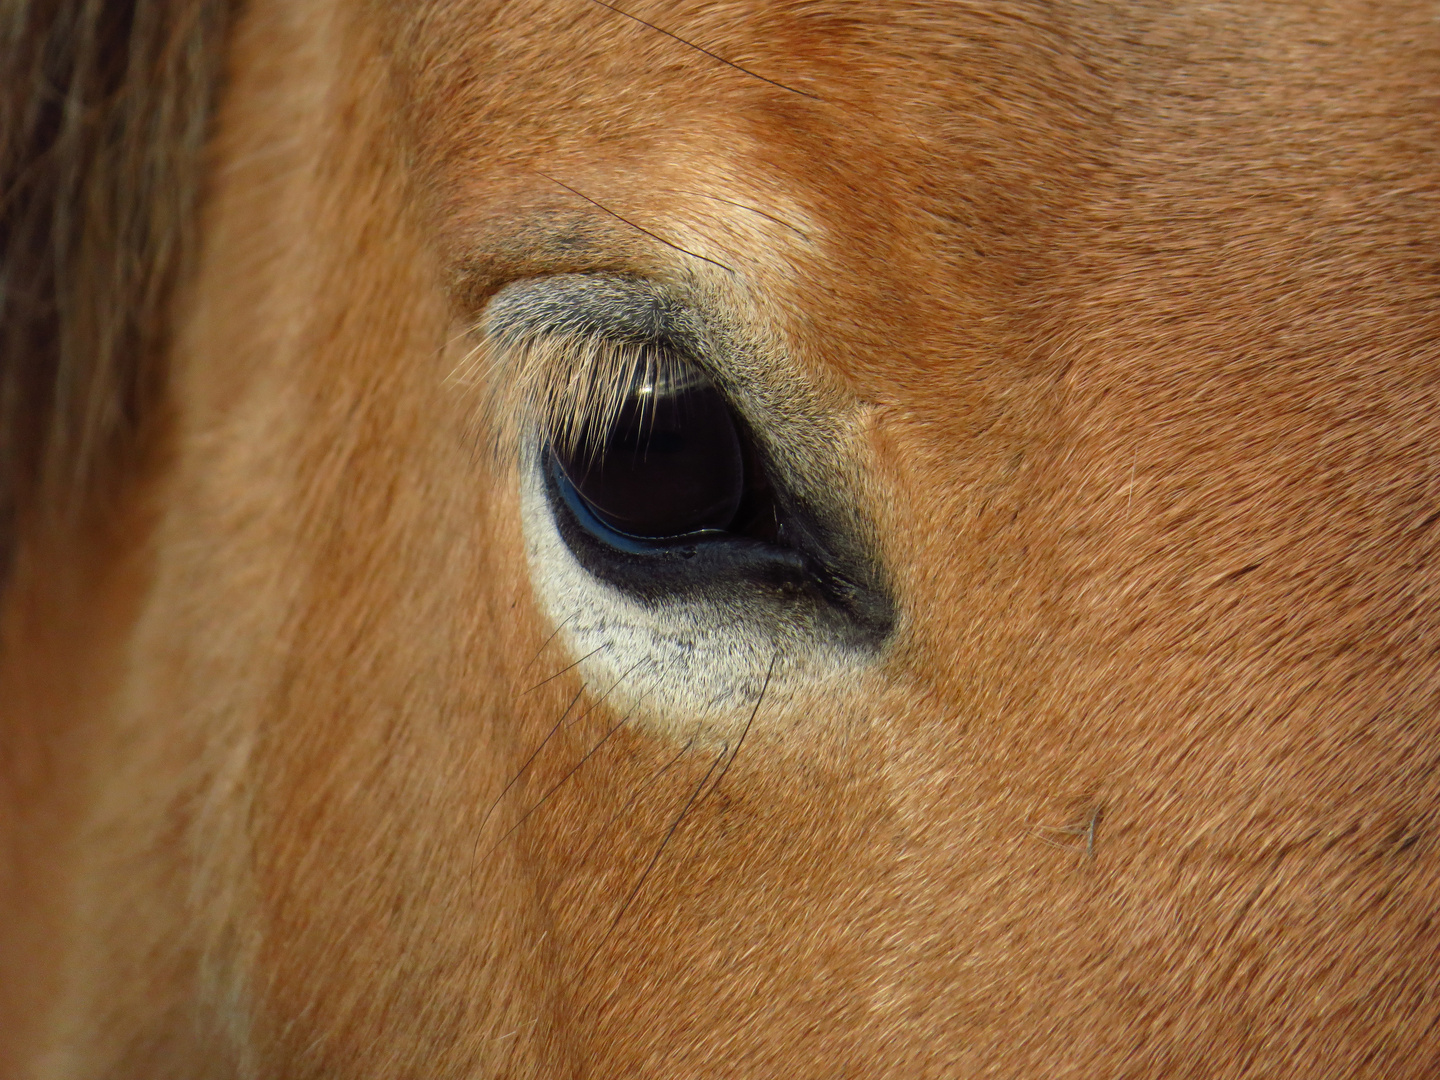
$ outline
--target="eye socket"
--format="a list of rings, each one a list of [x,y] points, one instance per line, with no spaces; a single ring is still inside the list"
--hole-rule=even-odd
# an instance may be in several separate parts
[[[583,430],[569,450],[551,445],[551,459],[575,495],[603,526],[629,537],[658,540],[724,531],[734,524],[746,495],[746,463],[741,432],[725,398],[709,380],[688,364],[647,365],[632,382],[614,416],[601,431]]]

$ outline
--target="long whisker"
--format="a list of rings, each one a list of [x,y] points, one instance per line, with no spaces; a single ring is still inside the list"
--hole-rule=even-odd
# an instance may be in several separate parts
[[[651,787],[690,750],[694,743],[693,737],[667,762],[647,778],[637,789],[622,807],[611,816],[598,832],[579,860],[580,864],[586,863],[601,839],[609,832],[610,828],[628,812],[645,792]]]
[[[620,674],[590,706],[576,717],[572,724],[589,715],[606,701],[618,686],[639,668],[642,664],[649,663],[654,667],[654,661],[647,657],[642,657]],[[659,680],[657,682],[642,694],[633,705],[637,705],[647,697],[653,691]]]
[[[588,202],[643,234],[673,249],[721,268],[732,274],[736,273],[734,269],[725,264],[687,249],[633,222],[562,181],[536,170],[537,174]]]
[[[814,100],[825,101],[818,95],[797,89],[761,75],[714,53],[674,33],[638,17],[604,0],[590,0],[595,4],[627,18],[645,27],[668,37],[714,60],[746,75],[783,90]]]
[[[570,671],[588,659],[609,646],[609,642],[603,644],[563,668],[523,691],[519,696],[524,696],[545,685],[564,674]]]
[[[708,770],[694,789],[662,840],[636,885],[630,892],[604,935],[588,957],[582,970],[588,969],[590,964],[616,928],[647,881],[671,839],[695,803],[698,796],[726,753],[726,747],[722,746]]]
[[[631,718],[628,714],[604,734],[600,739],[579,761],[503,834],[497,840],[485,854],[490,855],[510,836],[517,830],[555,794],[568,780],[574,776],[615,732],[628,723]]]
[[[551,643],[560,633],[563,628],[577,616],[578,612],[568,617],[558,625],[546,638],[536,653],[519,674],[523,675],[530,669],[540,657]]]
[[[514,785],[518,782],[550,740],[559,730],[564,721],[565,717],[580,699],[584,692],[583,686],[576,694],[554,725],[507,784],[488,809],[477,830],[477,848],[479,835],[483,834],[484,827],[498,806]]]
[[[634,701],[630,711],[600,739],[562,779],[550,788],[515,824],[497,839],[494,845],[485,853],[488,857],[504,840],[512,834],[579,770],[610,737],[630,720],[634,710],[654,688],[653,686]],[[586,715],[605,701],[612,692],[642,664],[649,658],[643,658],[634,664],[617,678],[586,712]],[[546,738],[547,742],[557,729],[552,728],[550,733]],[[526,766],[533,760],[536,754],[532,754]],[[563,713],[557,727],[565,720]],[[569,708],[565,711],[568,715]]]
[[[477,830],[477,850],[480,835],[497,807],[514,785],[518,782],[548,743],[560,729],[566,718],[584,693],[583,686],[562,712],[554,725],[529,756],[488,809]],[[633,665],[612,684],[583,715],[587,715],[595,706],[604,701],[619,683],[639,666],[642,660]]]
[[[748,733],[758,713],[767,693],[779,655],[778,649],[772,656],[762,688],[734,750],[730,755],[712,787],[707,794],[707,798],[719,789],[720,785],[729,769],[738,755]]]

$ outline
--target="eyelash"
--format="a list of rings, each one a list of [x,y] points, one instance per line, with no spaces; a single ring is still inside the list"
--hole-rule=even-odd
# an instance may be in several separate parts
[[[760,452],[745,423],[715,384],[693,365],[664,355],[646,357],[632,369],[625,389],[617,395],[615,407],[583,423],[565,440],[550,438],[545,457],[555,487],[583,525],[599,539],[628,552],[731,535],[777,543],[780,539],[780,516]]]

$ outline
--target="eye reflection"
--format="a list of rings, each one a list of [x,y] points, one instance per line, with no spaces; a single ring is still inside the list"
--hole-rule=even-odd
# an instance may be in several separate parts
[[[745,463],[740,433],[727,401],[709,380],[690,365],[650,365],[637,377],[613,419],[603,432],[583,431],[570,452],[553,446],[550,453],[577,495],[603,525],[625,535],[653,540],[728,529],[734,523],[745,494]]]

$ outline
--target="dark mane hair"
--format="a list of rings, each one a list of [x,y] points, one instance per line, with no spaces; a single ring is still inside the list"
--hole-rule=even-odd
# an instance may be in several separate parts
[[[20,0],[0,8],[0,585],[7,576],[19,523],[35,515],[74,514],[122,469],[165,378],[159,362],[167,334],[167,300],[191,246],[207,126],[221,65],[223,36],[231,0]]]

